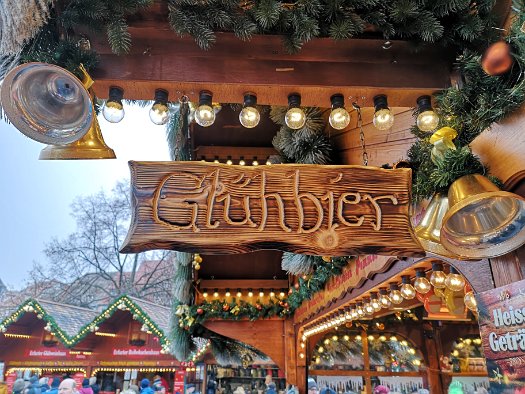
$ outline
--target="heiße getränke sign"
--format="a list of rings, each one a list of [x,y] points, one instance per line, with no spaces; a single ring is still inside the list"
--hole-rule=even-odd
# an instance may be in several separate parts
[[[480,332],[485,356],[487,360],[487,366],[491,387],[495,392],[508,393],[520,392],[525,389],[525,280],[475,295],[478,303]]]
[[[249,167],[197,162],[130,162],[132,186],[133,215],[129,232],[122,248],[123,253],[133,253],[154,249],[169,249],[221,254],[246,252],[261,249],[276,249],[304,254],[337,256],[361,254],[375,254],[409,256],[422,256],[423,251],[412,230],[409,215],[411,180],[411,169],[390,170],[357,166],[282,165]]]

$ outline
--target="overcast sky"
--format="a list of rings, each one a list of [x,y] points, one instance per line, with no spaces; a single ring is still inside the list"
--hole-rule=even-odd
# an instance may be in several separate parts
[[[75,223],[70,214],[70,205],[76,196],[93,194],[103,189],[110,191],[117,180],[129,177],[128,160],[170,160],[165,135],[165,127],[152,124],[148,116],[148,109],[127,105],[125,118],[119,124],[110,124],[100,116],[99,121],[106,144],[115,150],[117,160],[86,160],[42,161],[38,160],[39,153],[46,146],[28,138],[12,126],[0,120],[0,182],[1,186],[0,199],[0,279],[11,288],[19,288],[23,283],[34,261],[46,263],[43,251],[45,244],[54,237],[63,238],[75,230]]]

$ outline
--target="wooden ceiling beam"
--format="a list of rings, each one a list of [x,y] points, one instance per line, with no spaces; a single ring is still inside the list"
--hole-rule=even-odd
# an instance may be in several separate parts
[[[285,53],[279,36],[255,36],[248,42],[239,41],[232,33],[217,33],[217,43],[208,51],[201,50],[191,37],[179,37],[161,22],[158,27],[137,27],[132,24],[130,28],[133,46],[130,54],[123,56],[113,55],[107,45],[105,36],[90,37],[92,47],[100,54],[100,66],[92,73],[96,82],[94,88],[98,97],[105,98],[111,85],[117,85],[124,89],[125,98],[151,100],[157,87],[169,90],[171,100],[175,100],[185,94],[193,101],[197,101],[199,90],[212,90],[214,100],[223,103],[241,103],[244,91],[256,92],[259,104],[287,105],[287,96],[294,91],[302,95],[302,106],[330,107],[330,96],[335,93],[343,93],[351,101],[359,99],[362,106],[372,106],[372,97],[377,94],[387,94],[390,106],[414,107],[417,96],[431,93],[450,86],[450,56],[435,48],[426,48],[416,53],[409,43],[404,41],[393,41],[390,49],[383,49],[384,40],[370,39],[357,39],[337,41],[327,38],[316,39],[307,43],[299,54],[292,55]]]

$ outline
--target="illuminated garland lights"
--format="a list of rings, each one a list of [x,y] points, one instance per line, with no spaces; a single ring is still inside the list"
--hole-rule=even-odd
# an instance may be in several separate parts
[[[319,259],[316,270],[312,274],[301,277],[295,287],[290,288],[288,297],[271,297],[268,303],[257,302],[251,303],[234,297],[231,301],[221,300],[205,301],[196,305],[179,305],[175,313],[179,318],[179,326],[191,332],[196,323],[201,324],[208,319],[217,318],[228,320],[237,320],[246,319],[253,320],[277,316],[284,317],[291,315],[305,300],[310,299],[317,292],[323,289],[328,280],[334,276],[340,274],[348,262],[347,257],[338,257],[330,258],[314,257]]]
[[[354,300],[352,304],[333,312],[326,317],[304,327],[301,337],[302,341],[306,341],[308,337],[336,328],[342,325],[363,319],[371,319],[383,309],[391,309],[406,300],[413,300],[417,294],[426,295],[432,288],[435,294],[441,294],[445,298],[445,291],[456,292],[465,291],[465,306],[474,312],[476,310],[468,302],[472,294],[463,276],[458,273],[452,266],[448,275],[444,272],[441,264],[435,263],[431,272],[430,280],[426,279],[425,269],[417,268],[413,286],[409,275],[401,275],[401,286],[399,287],[397,278],[390,283],[390,292],[384,287],[379,288],[379,292],[371,291]],[[418,320],[417,316],[413,315],[412,320]]]
[[[97,333],[99,327],[104,321],[108,319],[118,310],[128,310],[132,315],[133,319],[142,323],[150,333],[158,337],[161,348],[161,354],[168,354],[170,343],[165,334],[141,308],[127,296],[125,295],[118,298],[111,304],[98,316],[91,322],[83,326],[75,336],[71,337],[66,334],[55,321],[36,300],[30,299],[21,304],[17,310],[0,322],[0,333],[5,333],[10,325],[16,322],[26,313],[36,313],[38,318],[46,322],[44,329],[56,336],[64,346],[70,348],[74,346],[86,337],[89,333]],[[191,355],[190,360],[195,361],[204,354],[210,345],[210,341],[206,341]],[[16,334],[7,334],[10,335],[18,335]]]
[[[86,369],[81,367],[13,367],[7,370],[6,375],[8,375],[17,371],[23,371],[28,370],[34,373],[39,376],[42,375],[42,371],[55,372],[82,372],[85,376],[87,373]]]
[[[176,367],[164,368],[151,368],[153,367],[145,368],[138,368],[130,367],[124,368],[102,367],[100,368],[96,368],[92,370],[91,376],[96,376],[98,372],[123,372],[133,370],[135,370],[139,372],[175,372],[179,370],[181,368]]]

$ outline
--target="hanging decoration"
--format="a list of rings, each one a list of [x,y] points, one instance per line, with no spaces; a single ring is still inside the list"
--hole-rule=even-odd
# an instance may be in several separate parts
[[[498,41],[487,48],[481,59],[481,65],[484,72],[490,76],[498,76],[507,73],[511,68],[514,61],[511,52],[511,47],[506,41]]]

